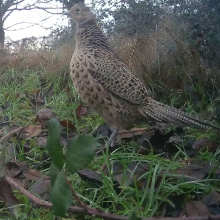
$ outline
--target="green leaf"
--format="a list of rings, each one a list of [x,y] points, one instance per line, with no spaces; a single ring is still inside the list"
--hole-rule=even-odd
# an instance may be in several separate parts
[[[72,203],[72,193],[70,188],[66,181],[65,176],[66,175],[62,172],[59,172],[57,175],[56,181],[55,181],[50,194],[51,201],[53,205],[52,209],[52,213],[57,216],[64,217],[65,217],[67,211],[71,205]]]
[[[52,161],[51,163],[48,174],[51,178],[51,180],[52,186],[53,186],[56,180],[57,176],[60,171],[57,167],[57,165],[56,167]]]
[[[48,136],[47,140],[46,147],[49,152],[51,159],[55,166],[60,170],[62,170],[63,166],[63,160],[62,147],[60,143],[60,134],[61,130],[59,122],[55,119],[53,118],[47,123],[48,131]]]
[[[18,219],[19,220],[24,220],[28,219],[27,214],[25,213],[21,213],[21,214]]]
[[[68,143],[67,148],[65,155],[65,159],[67,168],[73,173],[77,172],[77,171],[82,169],[86,167],[90,164],[93,159],[95,152],[96,148],[100,145],[95,138],[94,138],[90,135],[80,135],[73,138],[72,138],[70,142]]]
[[[128,220],[142,220],[142,218],[138,217],[135,211],[133,211],[133,213],[129,216]]]

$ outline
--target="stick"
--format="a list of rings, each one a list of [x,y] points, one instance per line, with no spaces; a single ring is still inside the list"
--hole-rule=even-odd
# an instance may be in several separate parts
[[[1,143],[6,140],[14,134],[21,131],[21,130],[25,128],[23,127],[19,127],[19,128],[10,132],[5,136],[0,139],[0,143]]]
[[[68,211],[74,213],[78,213],[88,215],[105,219],[114,220],[128,220],[128,216],[122,216],[109,213],[106,213],[102,211],[97,210],[93,208],[89,207],[89,209],[82,208],[77,206],[71,206]],[[38,198],[31,193],[20,186],[11,178],[6,176],[5,179],[12,187],[12,188],[16,189],[21,193],[28,197],[31,200],[38,206],[49,208],[51,209],[52,207],[52,203],[42,200]],[[142,218],[142,220],[220,220],[220,215],[215,215],[217,216],[201,216],[181,217],[172,218],[170,217],[166,218],[156,217]]]

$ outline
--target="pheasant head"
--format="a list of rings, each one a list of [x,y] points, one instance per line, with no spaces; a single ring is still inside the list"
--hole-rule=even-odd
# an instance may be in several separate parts
[[[69,15],[71,18],[76,24],[79,27],[83,25],[96,25],[96,18],[92,11],[91,11],[89,7],[88,7],[83,3],[82,2],[74,5],[70,10]]]

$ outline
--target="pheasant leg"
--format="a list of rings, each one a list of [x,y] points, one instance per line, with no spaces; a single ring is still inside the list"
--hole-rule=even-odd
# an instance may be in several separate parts
[[[119,126],[118,128],[114,129],[110,137],[105,146],[105,148],[109,145],[112,147],[115,145],[117,134],[119,130]]]

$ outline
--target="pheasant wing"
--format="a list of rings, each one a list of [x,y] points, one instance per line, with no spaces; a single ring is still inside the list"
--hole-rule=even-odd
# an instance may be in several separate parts
[[[141,81],[136,77],[134,75],[128,68],[118,57],[114,57],[114,59],[110,58],[105,59],[105,57],[96,57],[96,70],[92,75],[94,79],[98,81],[102,86],[112,93],[130,102],[135,104],[139,104],[144,103],[151,94],[149,90],[147,90]]]

